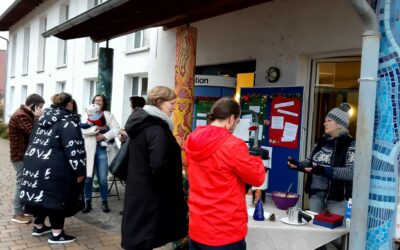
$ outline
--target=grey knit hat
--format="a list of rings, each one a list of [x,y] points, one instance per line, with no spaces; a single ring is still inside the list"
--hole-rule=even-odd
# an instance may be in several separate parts
[[[348,128],[349,124],[349,115],[350,117],[349,111],[351,108],[351,106],[347,103],[343,103],[338,106],[334,108],[330,111],[328,113],[326,116],[326,117],[331,119],[335,121],[336,123],[341,125],[345,127],[346,128]]]

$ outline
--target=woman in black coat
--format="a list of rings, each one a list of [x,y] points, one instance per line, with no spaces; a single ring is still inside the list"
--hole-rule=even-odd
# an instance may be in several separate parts
[[[150,90],[147,97],[147,105],[133,112],[126,123],[125,128],[130,138],[129,151],[129,162],[127,182],[124,203],[124,210],[122,222],[122,247],[131,250],[143,250],[156,248],[169,242],[179,240],[187,235],[187,205],[184,199],[182,180],[182,173],[181,150],[172,133],[173,127],[171,117],[175,104],[176,95],[170,88],[159,86]]]
[[[79,123],[79,119],[73,111],[73,100],[70,94],[64,93],[53,95],[52,99],[53,105],[49,108],[44,110],[39,120],[34,126],[24,158],[20,197],[28,212],[33,213],[35,219],[32,236],[40,236],[52,232],[51,236],[48,240],[49,243],[66,243],[75,241],[75,237],[66,234],[63,230],[65,218],[73,215],[83,208],[83,181],[86,174],[86,153]],[[43,224],[47,215],[49,218],[51,228]]]

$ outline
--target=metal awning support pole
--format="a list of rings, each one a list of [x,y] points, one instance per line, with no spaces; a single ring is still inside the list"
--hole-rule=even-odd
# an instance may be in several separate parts
[[[374,11],[366,0],[349,0],[356,11],[360,16],[366,29],[362,37],[362,49],[361,70],[359,94],[356,141],[356,152],[353,183],[352,217],[350,231],[350,248],[355,250],[366,249],[368,211],[370,179],[372,160],[372,151],[374,124],[374,120],[376,101],[377,77],[379,57],[380,34],[379,34],[377,17]]]

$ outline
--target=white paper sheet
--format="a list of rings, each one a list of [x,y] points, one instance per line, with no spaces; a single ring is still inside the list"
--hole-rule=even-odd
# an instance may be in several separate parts
[[[272,116],[271,123],[271,129],[283,129],[284,121],[284,117],[282,116]]]
[[[298,125],[288,122],[286,122],[284,128],[283,137],[280,139],[283,141],[294,141],[296,138],[298,127]]]
[[[277,112],[280,113],[292,116],[298,117],[298,114],[293,112],[288,111],[280,109],[278,109]]]
[[[197,119],[196,122],[196,127],[201,126],[207,125],[207,120],[205,120]]]
[[[249,106],[249,110],[251,110],[258,113],[260,112],[260,106]]]
[[[238,125],[236,127],[233,134],[234,135],[239,138],[240,138],[245,141],[249,141],[249,129],[251,121],[250,119],[240,119],[240,121]]]
[[[197,113],[197,117],[207,117],[207,114],[205,113]]]
[[[258,140],[260,140],[261,142],[262,138],[263,132],[263,127],[265,127],[261,124],[259,124],[258,135]]]
[[[251,114],[246,114],[248,115],[242,115],[241,119],[247,119],[251,121],[252,121],[252,117],[253,118]]]
[[[279,108],[292,106],[294,105],[294,101],[290,101],[290,102],[279,103],[274,105],[275,110],[276,109]]]

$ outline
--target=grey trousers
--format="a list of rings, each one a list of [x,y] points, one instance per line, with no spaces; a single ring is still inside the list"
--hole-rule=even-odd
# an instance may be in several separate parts
[[[319,213],[319,212],[323,212],[327,207],[331,213],[333,213],[345,216],[345,206],[347,201],[345,200],[338,202],[340,201],[327,200],[325,203],[325,200],[326,192],[318,192],[310,197],[309,201],[310,209],[311,211]],[[341,240],[340,238],[332,241],[332,243],[336,246],[334,247],[340,248],[341,246]],[[317,249],[319,250],[323,250],[328,249],[324,246],[319,248]]]
[[[24,214],[24,212],[22,204],[20,202],[20,197],[21,185],[21,181],[23,166],[23,161],[17,161],[12,163],[16,173],[16,181],[14,197],[13,203],[14,211],[14,215],[19,215]]]

